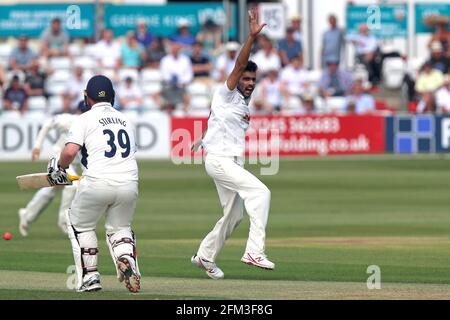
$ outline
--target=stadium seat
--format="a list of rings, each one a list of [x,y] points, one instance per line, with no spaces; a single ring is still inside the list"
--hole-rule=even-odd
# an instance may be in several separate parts
[[[330,97],[325,100],[325,101],[327,108],[328,111],[333,112],[341,112],[345,111],[345,105],[346,99],[343,97]]]
[[[95,58],[96,56],[96,44],[86,44],[84,47],[83,51],[83,55],[86,55]]]
[[[399,57],[394,57],[390,58],[386,58],[383,63],[383,68],[382,73],[383,83],[386,88],[393,89],[400,89],[405,75],[406,67],[405,63],[403,59]]]
[[[50,82],[66,82],[70,80],[72,76],[70,72],[68,70],[62,69],[58,69],[60,70],[56,70],[53,74],[52,73],[48,80]]]
[[[211,101],[210,100],[208,97],[202,96],[193,96],[190,103],[190,108],[194,110],[205,109],[209,110]]]
[[[302,104],[300,99],[298,97],[294,96],[290,96],[288,99],[286,106],[286,109],[296,110],[300,110],[302,108]]]
[[[63,109],[63,100],[62,96],[58,95],[56,95],[50,97],[48,103],[48,113],[51,114],[57,113],[62,111]]]
[[[146,83],[141,85],[142,90],[145,95],[150,95],[155,94],[161,92],[162,87],[161,83],[155,82],[149,82],[151,83]]]
[[[71,60],[67,57],[52,57],[49,62],[49,66],[54,69],[70,69],[71,67]]]
[[[83,67],[85,69],[94,69],[97,67],[97,63],[95,59],[90,56],[84,55],[82,56],[76,57],[74,60],[74,65]]]
[[[353,72],[353,79],[363,80],[361,81],[366,82],[367,82],[369,78],[369,74],[365,66],[361,64],[357,64],[354,69]]]
[[[5,44],[0,44],[0,60],[5,59],[8,61],[10,55],[13,49],[13,47],[8,43],[3,43]]]
[[[55,95],[59,95],[65,92],[67,87],[67,84],[63,82],[48,82],[47,85],[47,90],[50,94]]]
[[[47,109],[47,101],[45,97],[41,96],[33,96],[28,99],[29,112],[40,112],[45,113]]]
[[[161,82],[162,80],[162,76],[159,70],[151,69],[145,69],[141,71],[141,81],[142,83],[149,82]]]
[[[83,51],[83,45],[77,42],[72,42],[74,43],[69,44],[68,48],[69,54],[73,57],[79,56],[82,55]]]
[[[317,86],[319,82],[322,75],[322,71],[320,70],[310,70],[308,73],[307,78],[309,83],[313,86]]]
[[[159,110],[159,106],[158,105],[153,98],[149,97],[144,97],[143,102],[145,110]]]
[[[210,93],[211,92],[209,88],[206,84],[198,82],[193,82],[187,86],[187,92],[192,95],[195,96],[208,96]]]

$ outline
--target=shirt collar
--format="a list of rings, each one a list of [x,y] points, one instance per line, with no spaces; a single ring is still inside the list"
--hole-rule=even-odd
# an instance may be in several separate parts
[[[90,108],[92,109],[98,107],[112,107],[111,103],[107,102],[99,102],[95,104]]]

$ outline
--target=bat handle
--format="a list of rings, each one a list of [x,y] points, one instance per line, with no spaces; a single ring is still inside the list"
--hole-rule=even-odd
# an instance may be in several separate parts
[[[68,175],[68,179],[71,181],[76,181],[81,179],[81,176],[75,175]]]

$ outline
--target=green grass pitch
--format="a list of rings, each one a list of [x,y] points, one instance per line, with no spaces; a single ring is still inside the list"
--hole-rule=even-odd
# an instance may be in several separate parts
[[[46,163],[0,162],[0,233],[12,232],[11,241],[0,240],[0,299],[410,299],[450,299],[450,163],[448,159],[435,156],[414,157],[368,156],[343,158],[310,158],[281,160],[279,174],[272,176],[259,176],[258,166],[247,166],[272,190],[272,201],[267,232],[266,252],[276,264],[275,271],[266,271],[240,263],[245,245],[249,224],[247,216],[228,241],[217,262],[225,273],[225,279],[221,281],[210,280],[203,271],[192,266],[189,261],[201,240],[222,214],[215,187],[201,165],[176,166],[169,161],[140,161],[140,192],[134,222],[141,272],[143,276],[142,291],[138,294],[131,294],[115,280],[115,271],[106,245],[102,218],[97,229],[100,250],[99,267],[102,276],[103,290],[97,293],[81,294],[70,291],[66,286],[69,276],[65,271],[73,262],[69,240],[61,233],[56,224],[60,195],[31,227],[29,237],[23,238],[19,235],[17,210],[33,196],[33,191],[18,191],[15,175],[44,171]],[[381,269],[381,290],[368,290],[366,283],[369,275],[366,268],[375,264]]]

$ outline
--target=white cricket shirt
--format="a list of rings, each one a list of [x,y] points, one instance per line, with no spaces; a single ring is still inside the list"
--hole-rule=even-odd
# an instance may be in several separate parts
[[[101,102],[96,104],[88,111],[78,116],[72,125],[67,138],[66,143],[74,143],[81,146],[81,162],[83,169],[83,175],[95,178],[103,179],[120,184],[138,180],[138,169],[135,157],[136,147],[134,127],[127,117],[122,113],[113,108],[110,103]]]
[[[78,116],[68,113],[64,113],[52,117],[46,121],[40,130],[36,139],[34,146],[36,148],[42,149],[42,146],[47,135],[50,130],[54,129],[58,132],[59,138],[53,146],[53,151],[58,154],[64,147],[66,138],[72,124]]]
[[[244,156],[245,144],[245,134],[250,122],[250,113],[248,105],[250,98],[245,98],[236,88],[230,91],[225,83],[216,90],[213,96],[210,115],[208,121],[208,128],[205,136],[202,141],[203,146],[208,153],[216,155],[227,156],[236,156],[240,157]]]

